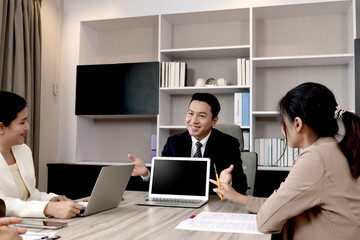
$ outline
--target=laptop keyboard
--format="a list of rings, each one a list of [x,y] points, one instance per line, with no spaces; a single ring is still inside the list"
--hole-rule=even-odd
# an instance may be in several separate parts
[[[198,200],[194,200],[184,199],[179,199],[163,198],[153,198],[150,200],[158,202],[162,202],[167,203],[165,202],[176,203],[181,203],[192,204],[196,204],[202,201]]]

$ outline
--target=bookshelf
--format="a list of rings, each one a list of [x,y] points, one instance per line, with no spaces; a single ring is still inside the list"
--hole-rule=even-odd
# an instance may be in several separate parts
[[[334,93],[339,104],[352,111],[355,109],[353,40],[355,35],[354,28],[355,23],[354,8],[354,1],[335,1],[331,2],[253,8],[253,42],[252,49],[253,53],[252,64],[253,68],[252,81],[253,98],[252,127],[252,142],[256,138],[282,138],[280,128],[277,110],[277,104],[281,97],[290,89],[301,83],[309,81],[318,82],[328,86]],[[263,170],[270,170],[265,166],[258,166]],[[254,141],[250,144],[254,148]],[[287,168],[275,168],[287,170]]]
[[[219,123],[234,123],[234,93],[250,93],[250,124],[242,127],[250,132],[250,151],[254,151],[254,138],[282,138],[277,109],[277,103],[288,90],[303,82],[313,81],[325,84],[335,93],[340,106],[355,112],[354,48],[352,43],[355,36],[355,1],[336,0],[299,4],[294,4],[290,1],[285,5],[251,7],[235,9],[163,14],[157,15],[81,22],[79,64],[155,61],[172,61],[187,62],[187,82],[184,88],[159,88],[159,115],[151,119],[137,119],[135,133],[137,139],[149,139],[140,145],[144,151],[136,155],[150,164],[150,134],[157,133],[157,152],[159,156],[168,136],[185,130],[184,118],[191,95],[196,92],[209,92],[218,97],[222,108],[219,117]],[[111,131],[111,136],[122,135],[124,130],[133,127],[130,120],[122,119],[112,119],[78,119],[78,135],[81,143],[77,146],[77,160],[96,160],[94,156],[107,155],[106,160],[111,160],[124,151],[137,153],[138,150],[127,149],[127,147],[117,147],[114,154],[109,155],[108,148],[98,141],[88,140],[95,138],[108,138],[100,132],[104,129]],[[250,59],[250,86],[237,86],[237,61],[240,58]],[[226,78],[228,85],[212,87],[194,87],[196,80],[201,77],[205,79],[212,78]],[[91,150],[89,155],[87,145],[94,146],[100,144],[99,150]],[[273,167],[260,166],[259,169],[269,170]],[[125,144],[127,146],[135,144],[135,140]],[[289,168],[276,168],[276,170],[289,170]]]

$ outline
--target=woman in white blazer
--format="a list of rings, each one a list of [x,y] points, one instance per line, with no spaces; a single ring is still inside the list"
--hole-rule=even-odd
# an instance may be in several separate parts
[[[73,217],[80,212],[83,206],[63,196],[59,196],[55,194],[42,192],[35,188],[35,174],[31,149],[24,143],[26,133],[30,128],[28,122],[28,111],[25,99],[13,93],[4,91],[0,91],[0,101],[1,105],[0,112],[0,169],[1,173],[0,178],[0,197],[5,201],[6,207],[6,216],[33,217],[54,217],[64,219]]]
[[[245,205],[248,211],[257,214],[257,223],[259,231],[266,233],[278,233],[283,229],[284,239],[304,239],[333,240],[337,239],[360,240],[360,118],[354,114],[339,107],[332,92],[323,85],[315,83],[304,83],[289,91],[282,99],[279,104],[280,116],[282,120],[281,129],[290,147],[297,148],[302,148],[301,154],[297,157],[286,179],[274,193],[268,199],[242,195],[236,192],[229,184],[221,183],[221,188],[213,191],[222,194],[228,200]],[[337,121],[341,119],[344,125],[345,135],[339,143],[335,138],[339,129]]]

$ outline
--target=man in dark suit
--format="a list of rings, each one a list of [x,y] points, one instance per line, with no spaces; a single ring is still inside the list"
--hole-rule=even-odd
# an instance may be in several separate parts
[[[195,93],[192,98],[189,105],[189,109],[185,119],[187,131],[183,133],[169,137],[166,144],[163,149],[162,156],[177,157],[207,157],[211,159],[210,178],[215,179],[214,163],[218,172],[221,172],[220,177],[220,181],[229,183],[231,182],[234,189],[243,194],[246,194],[247,186],[246,176],[243,171],[239,148],[239,143],[237,139],[231,136],[221,132],[213,128],[216,124],[218,120],[218,114],[220,110],[220,104],[215,96],[207,93]],[[135,165],[132,176],[141,176],[144,181],[148,181],[150,174],[144,163],[138,159],[129,154],[129,158]],[[198,145],[200,141],[200,147]],[[213,191],[208,192],[212,193]]]

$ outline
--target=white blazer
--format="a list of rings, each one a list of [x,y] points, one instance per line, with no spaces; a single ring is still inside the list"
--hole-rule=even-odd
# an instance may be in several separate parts
[[[40,191],[34,187],[36,183],[32,153],[30,149],[25,143],[21,145],[12,146],[12,151],[18,165],[19,171],[30,194],[30,198],[26,201],[20,200],[17,187],[9,167],[1,153],[0,156],[0,198],[4,200],[6,205],[6,216],[31,217],[45,217],[44,210],[50,199],[58,195],[52,193],[48,194]]]

